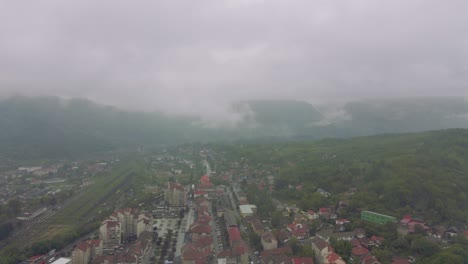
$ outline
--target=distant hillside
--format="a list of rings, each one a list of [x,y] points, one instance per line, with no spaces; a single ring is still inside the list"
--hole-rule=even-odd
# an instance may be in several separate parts
[[[99,105],[87,100],[79,99],[65,100],[53,97],[15,97],[0,101],[0,155],[25,159],[41,157],[65,158],[118,149],[135,149],[140,145],[151,146],[197,142],[256,141],[269,142],[277,142],[293,140],[311,140],[334,137],[343,138],[375,134],[411,132],[450,128],[468,128],[468,103],[462,99],[452,98],[430,99],[408,99],[381,101],[363,101],[351,102],[340,108],[315,107],[307,102],[297,101],[248,101],[235,104],[231,107],[233,113],[242,117],[239,123],[232,126],[208,125],[197,117],[170,116],[165,114],[122,111],[117,108]]]
[[[56,98],[35,98],[17,97],[0,102],[0,151],[6,155],[20,158],[37,157],[72,157],[94,152],[108,151],[120,148],[135,148],[141,144],[149,145],[168,144],[174,144],[190,140],[190,121],[181,118],[169,117],[159,114],[134,113],[121,111],[115,108],[101,106],[86,100],[76,99],[67,101]]]

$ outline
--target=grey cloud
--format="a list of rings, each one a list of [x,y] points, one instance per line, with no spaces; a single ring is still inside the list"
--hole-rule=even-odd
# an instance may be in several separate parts
[[[0,1],[0,94],[53,95],[68,97],[86,97],[103,103],[141,110],[162,110],[172,113],[201,114],[209,119],[222,119],[231,112],[227,106],[232,101],[251,99],[302,99],[314,102],[376,97],[467,95],[468,49],[468,2],[460,0],[447,1],[425,0],[365,0],[347,1],[303,0],[174,0],[149,1],[91,0],[69,1]]]

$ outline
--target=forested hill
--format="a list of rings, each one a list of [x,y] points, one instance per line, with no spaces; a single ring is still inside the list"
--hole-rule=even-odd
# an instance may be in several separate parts
[[[260,142],[281,142],[295,140],[315,140],[327,137],[345,138],[386,133],[399,133],[451,128],[468,128],[468,101],[458,98],[373,100],[350,102],[338,108],[330,107],[316,107],[307,102],[290,100],[250,101],[241,102],[226,107],[231,109],[231,114],[239,117],[237,123],[227,125],[222,122],[214,124],[195,116],[173,116],[157,113],[123,111],[113,107],[99,105],[88,100],[78,99],[65,100],[54,97],[14,97],[0,100],[0,156],[25,159],[32,158],[64,158],[122,149],[135,149],[139,146],[153,146],[199,142]]]
[[[196,137],[198,130],[191,131],[191,120],[182,118],[170,117],[155,113],[127,112],[119,110],[115,108],[98,105],[86,100],[80,99],[64,100],[53,97],[33,98],[15,97],[0,102],[0,153],[15,158],[55,157],[64,158],[123,148],[131,148],[135,149],[140,145],[174,144],[190,140],[188,134]]]
[[[240,146],[234,145],[220,147],[231,159],[235,160],[242,156],[250,165],[250,173],[259,175],[263,171],[272,171],[273,175],[278,175],[275,185],[275,196],[295,203],[306,210],[334,204],[343,199],[349,201],[348,214],[356,213],[362,208],[400,217],[406,214],[422,217],[429,223],[462,224],[468,220],[468,130],[462,129],[446,130],[410,134],[384,135],[341,140],[327,139],[316,142],[301,142],[282,144],[244,145]],[[318,187],[333,193],[331,198],[327,199],[316,193]],[[349,197],[342,195],[351,188],[357,188],[359,192]],[[303,183],[302,190],[292,189],[288,186],[296,186]]]

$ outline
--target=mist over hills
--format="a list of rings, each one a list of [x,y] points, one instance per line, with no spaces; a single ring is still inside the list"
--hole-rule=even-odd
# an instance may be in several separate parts
[[[306,102],[298,101],[246,101],[231,105],[232,113],[241,117],[236,124],[227,125],[207,125],[201,117],[168,115],[161,113],[150,113],[125,111],[112,107],[100,105],[84,99],[74,99],[66,100],[54,97],[13,97],[0,101],[0,155],[21,158],[48,157],[56,158],[80,156],[88,153],[124,149],[135,149],[140,145],[153,146],[196,142],[308,140],[335,137],[350,137],[389,133],[413,132],[451,128],[468,128],[468,102],[459,98],[432,98],[352,101],[342,106],[324,106],[316,107]]]

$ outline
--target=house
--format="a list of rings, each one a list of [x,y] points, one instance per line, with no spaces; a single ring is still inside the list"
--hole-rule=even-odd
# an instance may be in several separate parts
[[[290,234],[300,240],[307,238],[310,236],[310,232],[308,226],[302,223],[294,222],[287,226],[288,231],[292,233]]]
[[[315,212],[312,210],[308,210],[307,212],[307,216],[309,220],[314,220],[319,218],[319,215]]]
[[[414,233],[420,231],[427,232],[430,228],[426,226],[423,220],[415,218],[413,218],[409,215],[405,215],[403,219],[399,222],[401,226],[403,226],[409,234],[410,233]]]
[[[334,233],[329,230],[321,230],[316,233],[317,238],[318,237],[319,237],[328,242],[331,239],[329,238],[333,238],[339,241],[351,241],[354,237],[354,232],[338,232]]]
[[[314,250],[317,261],[321,264],[324,264],[327,256],[334,252],[334,249],[324,240],[318,237],[314,237],[311,239],[312,249]]]
[[[278,246],[278,242],[274,235],[271,231],[266,231],[268,232],[263,233],[261,237],[261,243],[264,249],[264,250],[268,250],[277,248]]]
[[[265,231],[262,222],[257,218],[256,218],[251,221],[251,225],[253,230],[256,234],[261,236],[264,232]]]
[[[277,235],[276,235],[279,245],[283,245],[287,243],[289,240],[291,236],[291,233],[288,231],[289,230],[284,228],[279,230]]]
[[[447,238],[451,239],[455,237],[456,236],[457,236],[461,233],[459,229],[457,227],[453,226],[452,226],[447,229],[446,234]]]
[[[337,254],[333,252],[331,253],[325,257],[325,261],[324,264],[346,264],[346,262]]]
[[[196,248],[201,250],[202,251],[211,251],[213,248],[213,238],[210,236],[201,236],[203,237],[199,237],[197,241],[193,242],[193,246]]]
[[[435,226],[428,230],[428,235],[429,235],[434,238],[439,239],[441,239],[440,240],[445,238],[445,234],[447,230],[447,228],[443,226]]]
[[[364,264],[381,264],[375,256],[369,255],[363,258],[361,263]]]
[[[268,250],[266,250],[262,251],[261,256],[261,263],[264,264],[291,264],[292,260],[290,256],[292,253],[292,249],[289,247],[281,247],[283,248],[279,248]]]
[[[337,232],[332,234],[332,237],[339,241],[351,241],[354,237],[354,232]]]
[[[331,208],[320,208],[318,213],[322,218],[327,219],[336,219],[337,217],[336,212],[335,214]]]
[[[362,259],[366,256],[370,254],[369,250],[366,248],[362,246],[357,246],[359,247],[354,247],[351,251],[351,255],[353,259],[357,259],[356,258]]]
[[[195,241],[203,236],[211,235],[212,231],[212,227],[210,225],[204,224],[198,222],[194,222],[190,227],[190,232],[192,237],[192,241]]]
[[[350,223],[350,220],[346,219],[338,219],[335,221],[336,225],[342,225]]]
[[[366,237],[366,233],[365,229],[361,228],[357,228],[353,230],[355,236],[360,239],[361,238],[362,238]]]
[[[308,258],[304,257],[302,258],[292,258],[292,264],[314,264],[314,262],[313,258],[309,257]]]
[[[382,237],[377,236],[373,235],[370,239],[371,241],[371,245],[374,246],[381,246],[384,240],[384,238]]]
[[[86,242],[81,242],[76,246],[72,252],[72,263],[75,264],[87,264],[90,262],[91,258],[91,246]]]
[[[189,243],[185,245],[184,245],[181,250],[182,258],[182,263],[185,264],[202,264],[206,263],[207,259],[210,254],[210,250],[203,249],[195,247],[193,244]]]
[[[194,194],[194,198],[200,197],[207,198],[209,197],[207,196],[209,196],[207,191],[199,190],[195,190],[193,194]]]

